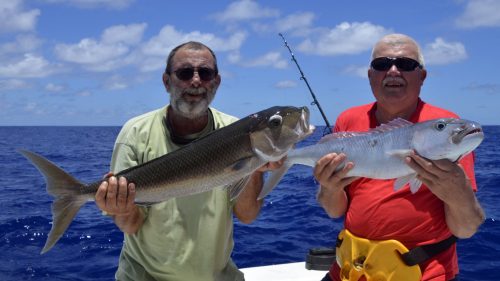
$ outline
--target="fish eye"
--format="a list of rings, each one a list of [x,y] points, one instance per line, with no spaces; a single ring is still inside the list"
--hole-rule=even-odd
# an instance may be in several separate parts
[[[446,123],[442,122],[438,122],[435,124],[435,128],[439,131],[441,131],[445,129],[446,127]]]
[[[282,117],[279,115],[275,115],[271,116],[268,122],[268,125],[271,127],[277,127],[281,125],[282,123]]]

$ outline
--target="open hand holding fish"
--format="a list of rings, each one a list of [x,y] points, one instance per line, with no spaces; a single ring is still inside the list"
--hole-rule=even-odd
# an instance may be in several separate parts
[[[461,157],[471,152],[482,142],[484,135],[481,127],[478,123],[462,119],[448,118],[441,118],[414,124],[403,119],[396,119],[380,126],[368,132],[340,132],[328,135],[322,138],[318,144],[290,151],[282,167],[273,171],[265,183],[259,198],[265,197],[279,182],[289,168],[295,164],[300,164],[314,167],[319,159],[329,153],[344,153],[347,157],[344,163],[351,162],[355,163],[354,169],[350,170],[347,176],[381,179],[397,179],[393,187],[396,191],[409,183],[411,192],[416,193],[422,184],[416,177],[416,173],[403,160],[414,151],[421,156],[431,160],[446,159],[456,161]],[[342,169],[344,165],[340,165],[337,170]]]
[[[200,193],[218,187],[230,187],[231,199],[236,198],[245,186],[250,175],[260,167],[268,162],[277,161],[284,157],[293,146],[313,132],[315,126],[309,125],[309,111],[306,107],[276,106],[248,116],[230,125],[217,130],[173,152],[143,164],[127,169],[116,174],[117,177],[123,176],[130,182],[136,183],[136,203],[148,205],[164,201],[170,198]],[[40,155],[26,150],[19,151],[34,164],[45,177],[48,193],[55,197],[52,207],[53,224],[42,253],[47,252],[63,234],[83,204],[89,201],[94,201],[95,194],[102,180],[87,185],[80,182]]]

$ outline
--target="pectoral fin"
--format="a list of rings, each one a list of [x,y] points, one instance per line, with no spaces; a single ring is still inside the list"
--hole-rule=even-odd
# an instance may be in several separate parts
[[[251,176],[252,175],[249,175],[232,184],[228,186],[230,194],[230,200],[232,201],[238,197],[241,193],[249,181]]]
[[[246,167],[250,164],[253,157],[247,157],[239,159],[229,166],[228,167],[227,169],[229,169],[233,171],[238,171],[245,168]]]
[[[265,182],[261,191],[261,192],[258,197],[259,200],[263,198],[269,194],[272,190],[280,181],[286,173],[288,170],[293,164],[288,161],[285,161],[282,166],[278,169],[271,171],[269,176]]]
[[[416,178],[416,174],[411,174],[404,177],[399,178],[395,181],[394,186],[394,190],[397,191],[404,187],[408,183],[410,187],[410,190],[413,194],[417,192],[422,184],[422,182]]]

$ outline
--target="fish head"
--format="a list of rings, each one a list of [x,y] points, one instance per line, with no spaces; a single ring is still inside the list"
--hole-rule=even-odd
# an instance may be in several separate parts
[[[431,160],[448,159],[452,161],[456,161],[461,157],[471,152],[478,147],[484,138],[484,134],[481,125],[475,122],[463,119],[449,118],[441,118],[415,124],[415,130],[413,136],[413,147],[418,154]]]
[[[286,155],[291,148],[298,142],[304,139],[314,131],[314,126],[310,124],[309,118],[310,114],[307,107],[279,106],[275,106],[251,115],[249,132],[253,151],[262,159],[267,162],[272,161],[277,161]]]

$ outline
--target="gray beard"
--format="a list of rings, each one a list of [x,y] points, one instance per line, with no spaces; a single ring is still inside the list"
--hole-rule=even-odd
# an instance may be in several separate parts
[[[213,100],[217,89],[213,88],[211,91],[204,88],[189,88],[185,90],[182,90],[176,87],[172,87],[170,93],[170,104],[174,110],[182,116],[189,119],[195,119],[200,117],[206,114],[209,106]],[[197,102],[191,102],[184,100],[182,94],[183,92],[194,93],[202,95],[206,95],[203,99]]]

